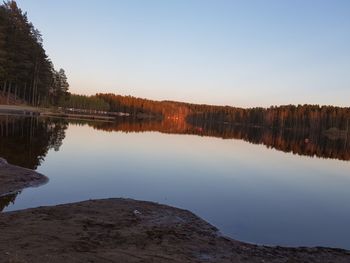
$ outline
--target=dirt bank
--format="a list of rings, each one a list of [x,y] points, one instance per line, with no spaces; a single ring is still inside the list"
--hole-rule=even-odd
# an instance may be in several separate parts
[[[78,113],[68,113],[61,110],[56,109],[52,108],[51,109],[47,108],[40,108],[22,105],[0,105],[0,114],[9,115],[21,115],[25,116],[28,115],[32,115],[48,117],[52,117],[72,119],[81,120],[91,120],[110,121],[114,121],[116,118],[116,116],[103,115],[87,113],[86,114]]]
[[[0,196],[10,193],[16,192],[21,190],[27,187],[31,187],[40,185],[45,183],[49,180],[44,176],[32,170],[12,165],[8,164],[5,159],[0,158]]]
[[[43,112],[48,110],[46,109],[29,106],[23,105],[7,105],[1,104],[0,107],[0,112],[5,113],[19,113],[17,114],[26,113],[38,113]]]
[[[188,211],[153,203],[126,199],[105,199],[107,200],[86,201],[78,203],[48,207],[44,207],[0,214],[0,262],[126,262],[237,262],[268,263],[281,262],[286,263],[309,262],[350,262],[350,252],[338,249],[318,248],[290,248],[257,246],[243,243],[219,236],[215,228]]]

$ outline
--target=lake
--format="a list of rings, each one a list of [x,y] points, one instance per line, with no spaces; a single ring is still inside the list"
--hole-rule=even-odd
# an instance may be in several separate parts
[[[272,131],[256,127],[234,127],[222,125],[193,125],[175,120],[149,121],[122,119],[114,123],[31,117],[8,116],[2,115],[0,119],[0,155],[11,163],[36,170],[49,178],[48,184],[35,188],[31,188],[0,198],[0,207],[4,212],[39,206],[60,204],[90,199],[120,197],[152,201],[189,210],[216,226],[223,234],[238,240],[259,244],[289,246],[326,246],[350,249],[350,142],[345,138],[328,137],[321,132],[316,134],[305,131]]]

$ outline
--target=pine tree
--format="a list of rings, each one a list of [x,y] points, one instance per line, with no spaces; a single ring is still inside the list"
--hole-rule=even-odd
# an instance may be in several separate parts
[[[55,71],[52,63],[48,57],[43,47],[43,39],[40,33],[28,20],[27,16],[17,5],[15,1],[8,1],[0,6],[0,83],[3,95],[7,94],[8,102],[11,94],[24,100],[36,106],[40,104],[51,100],[56,102],[60,99],[57,96],[66,96],[68,88],[67,81],[64,71],[60,72],[65,82],[63,90],[56,93],[51,92],[52,84],[54,81],[56,71]],[[50,96],[55,96],[52,100]]]

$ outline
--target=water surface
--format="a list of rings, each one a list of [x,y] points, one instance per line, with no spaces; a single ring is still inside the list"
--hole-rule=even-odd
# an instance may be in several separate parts
[[[294,246],[330,246],[350,249],[350,176],[349,147],[347,141],[302,133],[291,135],[290,131],[270,133],[255,129],[193,127],[187,124],[122,121],[115,123],[91,123],[54,119],[24,118],[3,115],[0,121],[0,155],[12,163],[34,169],[50,178],[49,184],[36,188],[25,189],[21,193],[1,198],[0,207],[6,211],[99,198],[122,197],[153,201],[190,210],[219,228],[224,234],[239,240],[262,244]]]

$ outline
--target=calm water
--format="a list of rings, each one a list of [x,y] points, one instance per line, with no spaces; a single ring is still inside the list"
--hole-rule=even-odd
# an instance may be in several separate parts
[[[291,136],[289,131],[268,136],[267,131],[227,130],[218,135],[220,129],[208,130],[202,127],[192,127],[183,123],[146,123],[120,122],[115,124],[74,122],[68,120],[25,118],[2,116],[0,120],[0,155],[15,164],[34,169],[48,176],[50,180],[48,184],[35,188],[26,189],[16,195],[4,197],[1,202],[5,211],[98,198],[123,197],[153,201],[190,210],[219,228],[222,233],[239,240],[262,244],[297,246],[330,246],[350,249],[350,168],[348,143],[343,139],[325,138],[321,135],[310,135],[305,141],[305,134]]]

